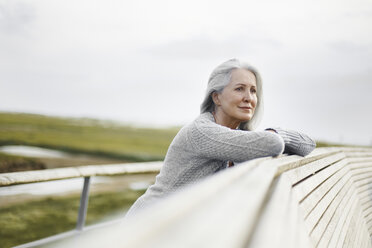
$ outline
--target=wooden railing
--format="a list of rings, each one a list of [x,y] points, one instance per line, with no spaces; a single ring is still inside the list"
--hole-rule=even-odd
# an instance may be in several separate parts
[[[87,233],[76,239],[64,242],[56,247],[191,247],[294,247],[371,247],[372,223],[372,149],[344,148],[318,148],[306,157],[292,156],[258,159],[237,165],[187,187],[144,210],[134,217],[126,219],[120,224]]]
[[[23,172],[1,173],[0,176],[0,186],[7,186],[20,184],[41,182],[65,179],[76,178],[81,177],[104,176],[120,175],[129,174],[133,174],[154,173],[159,172],[163,162],[146,162],[144,163],[128,163],[122,164],[100,165],[83,166],[63,168],[43,170],[27,171]]]
[[[42,182],[66,179],[83,177],[84,181],[81,194],[79,211],[75,230],[70,231],[25,244],[18,246],[18,248],[39,247],[39,246],[80,234],[82,231],[96,227],[104,226],[115,222],[113,221],[89,227],[84,229],[86,216],[88,205],[90,182],[91,177],[96,176],[105,176],[137,174],[152,173],[158,173],[163,163],[161,162],[148,162],[146,163],[120,164],[106,165],[100,165],[84,166],[65,168],[41,170],[21,172],[5,173],[0,174],[0,187],[16,185],[21,184]],[[0,248],[1,246],[1,240],[0,242]]]

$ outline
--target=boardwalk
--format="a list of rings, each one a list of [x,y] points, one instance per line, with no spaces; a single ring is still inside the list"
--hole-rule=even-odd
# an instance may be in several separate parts
[[[344,148],[318,148],[305,158],[297,156],[284,156],[277,158],[266,158],[250,161],[228,169],[196,184],[192,185],[147,209],[134,218],[123,221],[118,225],[107,226],[87,233],[71,240],[66,240],[55,247],[199,247],[330,247],[371,247],[372,223],[372,149]]]

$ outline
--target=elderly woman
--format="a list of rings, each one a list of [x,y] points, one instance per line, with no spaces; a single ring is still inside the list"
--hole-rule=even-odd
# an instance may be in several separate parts
[[[206,96],[201,106],[201,114],[192,122],[181,129],[174,139],[169,148],[162,168],[156,179],[155,184],[149,187],[145,194],[136,201],[127,214],[131,215],[138,210],[150,205],[181,187],[199,180],[231,166],[236,162],[241,162],[257,158],[272,156],[277,156],[283,153],[294,154],[304,156],[310,153],[315,147],[315,142],[305,134],[294,131],[285,130],[280,128],[269,128],[264,131],[254,131],[262,115],[263,109],[263,97],[261,76],[255,68],[248,64],[235,59],[231,59],[218,66],[212,73],[209,79]]]

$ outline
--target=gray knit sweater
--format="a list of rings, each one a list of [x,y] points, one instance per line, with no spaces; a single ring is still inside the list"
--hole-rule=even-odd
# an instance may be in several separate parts
[[[241,162],[257,158],[271,156],[276,156],[284,152],[304,156],[310,153],[315,147],[315,143],[311,138],[304,134],[294,131],[289,131],[278,128],[273,128],[277,133],[265,131],[253,131],[233,130],[215,123],[214,117],[211,113],[207,112],[202,114],[195,120],[181,129],[172,142],[169,148],[162,168],[156,178],[156,182],[147,189],[146,193],[139,198],[133,205],[127,214],[127,216],[131,215],[138,210],[150,205],[156,201],[185,185],[195,182],[226,168],[228,161]]]

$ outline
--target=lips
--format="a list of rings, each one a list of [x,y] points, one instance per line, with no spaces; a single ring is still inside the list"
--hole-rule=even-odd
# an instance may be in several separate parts
[[[244,110],[251,110],[253,108],[251,107],[238,107]]]

